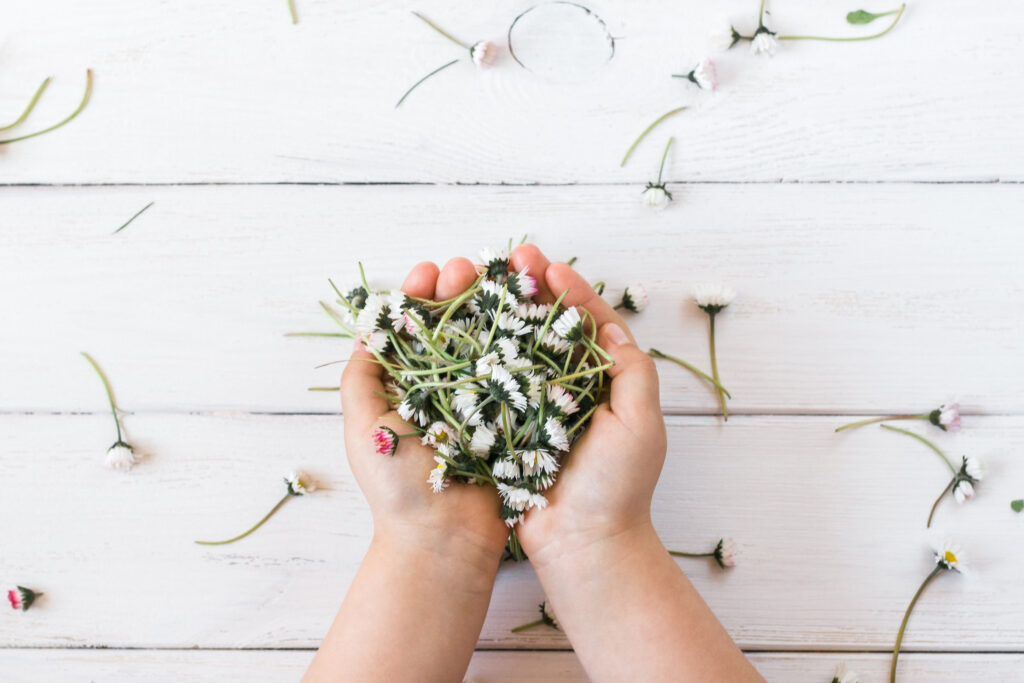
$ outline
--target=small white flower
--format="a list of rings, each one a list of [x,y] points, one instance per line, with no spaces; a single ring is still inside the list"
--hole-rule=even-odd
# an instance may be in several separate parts
[[[710,42],[713,50],[719,52],[723,52],[733,47],[738,40],[738,35],[733,27],[726,22],[722,22],[714,29],[710,35]]]
[[[490,248],[483,248],[480,253],[480,258],[486,272],[491,276],[504,275],[508,273],[509,255],[507,248],[502,248],[497,250]]]
[[[642,203],[645,207],[660,210],[666,208],[673,196],[666,190],[664,185],[648,184],[642,194]]]
[[[707,312],[712,313],[716,313],[731,304],[735,299],[737,295],[735,291],[731,288],[720,284],[700,284],[695,287],[694,292],[694,300],[698,306]]]
[[[545,496],[539,493],[533,493],[530,497],[530,507],[532,508],[543,509],[547,506],[548,502]]]
[[[528,381],[527,396],[529,403],[532,407],[538,407],[546,382],[543,376],[531,372],[527,377]]]
[[[470,450],[475,454],[479,456],[483,456],[487,454],[493,446],[496,440],[496,435],[494,431],[482,425],[475,428],[470,443]]]
[[[367,349],[371,349],[382,354],[389,341],[387,333],[380,330],[376,330],[368,333],[358,333],[358,339]]]
[[[959,545],[949,539],[942,539],[932,544],[936,563],[945,569],[957,571],[961,573],[966,573],[967,567],[966,557]]]
[[[523,465],[523,472],[524,476],[533,476],[539,474],[552,474],[558,471],[558,461],[548,452],[542,449],[534,449],[520,452],[519,455]]]
[[[521,476],[519,464],[513,459],[509,457],[495,459],[492,469],[493,476],[498,479],[517,479]]]
[[[487,375],[491,373],[493,368],[502,364],[502,360],[497,351],[492,351],[479,357],[475,366],[476,375],[481,376]]]
[[[520,412],[525,411],[528,404],[526,398],[520,390],[518,381],[503,367],[496,366],[491,370],[491,376],[486,382],[492,396],[499,402],[504,403]]]
[[[735,543],[732,538],[727,538],[719,541],[714,551],[714,558],[722,568],[733,568],[736,564],[736,558],[737,552]]]
[[[572,343],[578,342],[583,338],[582,319],[576,307],[568,307],[552,324],[552,328],[558,336]]]
[[[777,50],[778,42],[774,35],[767,31],[761,31],[756,34],[751,42],[751,53],[754,55],[759,55],[774,56]]]
[[[470,48],[471,59],[477,67],[484,68],[490,67],[495,61],[497,57],[497,47],[489,41],[479,41]]]
[[[378,330],[385,330],[390,328],[397,332],[401,330],[404,324],[400,309],[396,312],[393,302],[393,297],[391,293],[373,293],[368,296],[364,307],[359,313],[356,323],[357,330],[365,335]]]
[[[497,486],[498,491],[505,505],[511,509],[520,512],[526,511],[532,503],[532,499],[533,493],[527,489],[509,485],[502,483],[498,483]]]
[[[436,421],[430,425],[420,442],[425,445],[437,446],[441,444],[449,444],[451,428],[445,423],[440,421]]]
[[[831,683],[859,683],[859,675],[855,672],[848,670],[846,664],[844,663],[837,667]]]
[[[515,312],[518,317],[531,324],[538,325],[542,325],[549,315],[551,308],[550,304],[521,303],[517,305]]]
[[[474,384],[463,385],[456,389],[452,400],[454,408],[459,412],[464,420],[475,411],[480,399],[480,389]],[[472,425],[480,425],[479,412],[473,417],[477,418],[475,422],[471,422]]]
[[[511,338],[502,337],[495,340],[494,344],[503,361],[510,362],[519,358],[519,346],[517,342]]]
[[[106,454],[104,465],[109,469],[124,470],[129,470],[139,461],[139,457],[134,450],[129,444],[119,441],[109,448]]]
[[[434,493],[438,493],[448,486],[448,482],[446,478],[447,464],[444,459],[437,456],[433,456],[438,465],[431,471],[427,481],[431,486]]]
[[[284,478],[288,488],[290,495],[305,495],[316,490],[315,482],[307,475],[300,471],[293,471]]]
[[[501,313],[498,319],[498,331],[510,336],[522,336],[530,333],[532,328],[512,313],[506,311]]]
[[[962,468],[966,474],[974,480],[978,481],[983,480],[987,471],[983,463],[978,458],[971,456],[964,456]]]
[[[959,404],[956,402],[952,402],[939,407],[938,424],[943,430],[951,432],[958,432],[961,428],[961,418],[959,412]]]
[[[510,273],[507,281],[508,289],[517,299],[524,299],[531,298],[536,295],[537,291],[536,279],[532,276],[528,274],[528,268],[524,268],[522,271]]]
[[[625,288],[620,306],[634,313],[638,313],[644,310],[649,304],[649,297],[643,284],[639,283],[634,283]]]
[[[545,422],[544,427],[544,435],[547,443],[558,450],[565,451],[569,451],[569,440],[565,429],[559,421],[553,417],[548,417]]]
[[[559,413],[566,416],[571,415],[578,412],[579,408],[578,404],[570,392],[559,385],[548,385],[547,390],[547,400],[556,407]]]
[[[960,479],[954,486],[953,493],[957,503],[962,504],[974,496],[974,488],[971,482],[965,479]]]
[[[692,80],[702,89],[714,91],[717,87],[718,83],[716,69],[713,61],[709,58],[705,58],[695,67],[691,73]]]
[[[403,420],[411,421],[414,420],[419,426],[426,426],[429,422],[429,417],[427,413],[424,409],[415,407],[407,396],[398,404],[397,411]]]
[[[540,346],[546,350],[551,351],[557,354],[563,354],[569,352],[573,347],[553,331],[549,330],[540,341]],[[556,320],[551,324],[555,325]]]

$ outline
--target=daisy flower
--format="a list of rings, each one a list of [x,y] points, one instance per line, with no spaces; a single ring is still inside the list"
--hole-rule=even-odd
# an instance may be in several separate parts
[[[859,675],[852,671],[848,670],[845,663],[838,665],[831,683],[859,683]]]
[[[572,344],[580,342],[584,336],[582,319],[576,307],[569,307],[553,322],[551,327],[556,334],[561,338]]]
[[[717,52],[723,52],[731,48],[743,38],[732,26],[727,23],[722,23],[715,28],[710,35],[710,42],[713,50]]]
[[[634,283],[626,287],[623,293],[622,300],[613,307],[617,309],[623,308],[634,313],[638,313],[644,310],[649,304],[649,298],[645,287],[640,283]]]
[[[751,41],[751,54],[758,55],[774,56],[777,50],[778,45],[778,41],[775,34],[762,25],[757,31]]]
[[[45,594],[23,586],[17,586],[13,589],[8,590],[7,597],[12,609],[19,611],[27,611],[37,599],[37,598]]]
[[[719,284],[699,284],[694,291],[694,299],[698,307],[707,313],[709,317],[709,336],[710,358],[713,379],[718,386],[717,391],[722,409],[723,419],[727,421],[728,415],[726,395],[721,386],[721,381],[718,369],[715,336],[715,322],[717,314],[727,307],[735,300],[736,292],[732,288]]]
[[[479,254],[484,271],[489,277],[504,277],[508,275],[508,270],[510,261],[509,256],[509,252],[507,248],[494,249],[489,247],[481,250]]]
[[[528,269],[521,270],[523,271],[510,273],[507,280],[508,291],[518,300],[531,298],[537,294],[537,288],[536,279],[532,276],[528,275]]]
[[[496,441],[496,432],[482,425],[475,428],[470,442],[470,449],[472,453],[478,456],[484,456],[489,453]]]
[[[956,432],[961,429],[961,420],[959,412],[959,403],[951,402],[926,413],[918,414],[893,415],[862,420],[849,423],[835,429],[836,432],[875,423],[899,420],[925,420],[945,431]]]
[[[533,502],[533,492],[527,489],[502,483],[498,483],[497,488],[504,505],[518,512],[523,512],[527,510]]]
[[[716,69],[713,61],[709,58],[705,58],[686,74],[673,74],[672,78],[681,78],[686,79],[692,82],[702,89],[713,91],[717,89],[718,83]]]
[[[491,370],[491,377],[484,382],[491,396],[496,402],[506,404],[520,412],[526,411],[527,405],[527,399],[521,391],[518,381],[503,367],[497,366]]]
[[[698,558],[708,557],[713,558],[718,565],[724,569],[735,567],[737,551],[735,543],[732,538],[723,538],[718,541],[714,549],[708,552],[700,553],[668,550],[669,554],[677,557]]]
[[[538,620],[513,628],[511,632],[518,632],[542,625],[547,625],[557,630],[561,630],[554,612],[546,600],[538,605],[541,617]]]
[[[475,65],[480,68],[487,68],[494,64],[497,57],[497,47],[489,41],[479,41],[470,47],[470,56]]]
[[[286,486],[286,492],[282,499],[259,521],[245,532],[227,540],[219,541],[195,541],[196,544],[213,546],[230,544],[246,537],[258,529],[278,511],[290,498],[308,495],[316,490],[316,483],[306,474],[297,470],[289,473],[283,479]]]
[[[374,449],[377,454],[382,455],[393,456],[397,448],[399,441],[399,437],[397,433],[389,427],[382,426],[375,429],[371,435],[374,445]]]
[[[647,207],[660,210],[666,208],[669,203],[672,199],[671,193],[667,191],[665,183],[662,182],[663,172],[669,150],[675,138],[670,137],[664,149],[660,164],[658,177],[656,182],[648,182],[642,193],[642,204]]]
[[[139,456],[131,445],[124,440],[116,403],[108,379],[91,355],[85,352],[80,353],[92,367],[100,379],[105,391],[114,421],[117,436],[114,444],[107,450],[104,463],[108,469],[129,470],[139,462]]]
[[[569,451],[569,442],[567,433],[564,427],[558,419],[554,417],[548,417],[544,424],[542,437],[545,443],[554,448],[561,451]]]
[[[905,613],[898,632],[892,656],[890,672],[890,680],[895,680],[895,674],[903,636],[910,616],[917,602],[928,585],[940,574],[946,571],[951,571],[962,574],[966,572],[966,563],[964,554],[959,545],[948,539],[943,539],[933,545],[935,566],[923,581],[910,602]]]
[[[438,456],[433,456],[437,464],[435,468],[431,470],[430,474],[427,481],[431,486],[434,493],[439,493],[448,486],[447,476],[447,465],[446,461]]]
[[[520,467],[514,458],[510,457],[503,457],[495,460],[492,469],[493,476],[498,479],[513,480],[517,479],[521,476]]]
[[[577,402],[569,392],[559,385],[547,385],[547,400],[557,416],[566,416],[574,414],[579,411],[579,406]]]

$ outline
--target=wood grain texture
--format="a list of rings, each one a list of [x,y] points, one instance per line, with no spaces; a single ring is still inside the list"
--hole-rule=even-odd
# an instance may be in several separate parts
[[[460,50],[417,21],[409,10],[422,11],[467,41],[490,39],[502,46],[512,17],[536,1],[520,0],[491,7],[470,1],[411,0],[371,5],[302,0],[299,26],[291,25],[283,2],[224,2],[128,3],[123,0],[53,0],[14,5],[5,13],[0,112],[18,112],[45,74],[57,77],[25,130],[58,121],[78,103],[86,66],[97,72],[94,99],[82,117],[60,132],[12,146],[0,152],[0,183],[293,181],[582,182],[642,182],[653,178],[664,141],[673,134],[679,142],[667,177],[692,180],[1023,180],[1024,129],[1018,123],[1024,92],[1011,86],[1024,80],[1014,0],[995,0],[973,10],[954,0],[911,3],[903,23],[882,40],[863,43],[786,42],[774,59],[754,58],[743,45],[718,57],[722,87],[713,97],[669,75],[686,71],[707,52],[710,29],[728,20],[747,33],[756,23],[757,0],[729,0],[717,3],[649,1],[641,9],[609,0],[588,3],[606,20],[619,49],[607,67],[578,83],[546,83],[503,56],[495,69],[478,73]],[[878,26],[851,27],[843,20],[850,3],[778,3],[772,10],[773,26],[785,34],[868,35]],[[619,159],[633,138],[659,114],[684,104],[692,106],[640,147],[628,168],[619,169]],[[398,111],[393,104],[407,87],[432,69],[460,56],[464,60],[419,89]]]
[[[100,463],[114,433],[107,416],[0,416],[0,474],[10,485],[0,499],[0,518],[8,521],[0,564],[1,580],[41,589],[47,595],[28,613],[0,612],[0,647],[312,648],[318,646],[369,543],[372,521],[342,454],[342,426],[339,416],[220,415],[140,415],[129,420],[130,440],[150,455],[130,474],[105,471]],[[652,506],[655,525],[667,546],[682,550],[709,550],[720,536],[734,536],[741,550],[739,567],[725,572],[700,559],[678,561],[740,645],[752,649],[884,650],[890,647],[907,601],[933,564],[925,544],[924,521],[931,502],[946,483],[947,471],[929,450],[907,438],[874,429],[835,435],[835,418],[737,417],[724,426],[710,416],[669,418],[669,456]],[[905,638],[907,651],[1020,651],[1023,640],[1024,586],[1021,581],[1023,517],[1010,512],[1008,502],[1022,493],[1017,453],[1024,447],[1024,417],[970,417],[965,432],[937,439],[953,456],[966,453],[984,458],[991,470],[973,502],[961,507],[947,501],[936,514],[936,530],[959,538],[974,564],[970,576],[941,576],[920,601]],[[561,634],[543,627],[512,635],[511,627],[533,620],[543,593],[529,564],[503,566],[479,644],[487,648],[566,649],[569,644]],[[193,539],[227,537],[246,529],[281,496],[283,474],[296,465],[313,473],[325,490],[289,502],[263,529],[236,545],[203,549]]]
[[[0,653],[8,683],[36,683],[41,680],[93,680],[105,683],[133,683],[137,681],[171,681],[186,680],[196,683],[218,683],[224,680],[242,680],[257,683],[299,680],[314,653],[307,651],[177,651],[6,650]],[[584,682],[588,680],[573,652],[514,652],[480,651],[475,654],[465,678],[467,683],[539,683]],[[901,657],[898,673],[900,683],[967,683],[975,681],[1016,681],[1024,664],[1024,656],[1017,654],[908,654]],[[753,653],[748,656],[769,683],[820,683],[827,680],[840,664],[845,663],[866,682],[886,680],[889,660],[886,654],[779,654]]]
[[[1024,273],[1019,266],[1019,217],[1024,211],[1024,186],[848,185],[705,185],[676,188],[678,203],[659,215],[639,206],[636,187],[362,187],[10,188],[3,191],[0,318],[0,411],[100,411],[106,408],[100,384],[77,352],[88,349],[107,370],[124,410],[330,412],[339,408],[336,395],[307,392],[307,386],[337,386],[338,366],[315,370],[319,364],[348,357],[348,343],[338,339],[284,338],[286,332],[333,329],[316,300],[330,298],[329,276],[343,286],[357,282],[356,260],[363,260],[375,287],[397,287],[411,265],[425,258],[443,260],[527,234],[557,260],[579,256],[577,267],[593,281],[608,280],[610,300],[630,281],[645,281],[654,302],[645,313],[628,318],[640,341],[707,367],[706,316],[688,299],[694,283],[727,281],[741,292],[738,301],[719,318],[719,354],[723,380],[734,396],[733,413],[850,413],[925,412],[956,394],[969,412],[1018,413],[1023,409],[1019,384],[1024,346]],[[662,364],[663,402],[668,412],[709,413],[716,409],[715,396],[683,369]],[[155,205],[116,237],[109,234],[140,207],[155,199]]]

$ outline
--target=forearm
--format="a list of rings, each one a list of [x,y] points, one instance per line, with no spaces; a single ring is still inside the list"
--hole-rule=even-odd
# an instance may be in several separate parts
[[[558,619],[592,681],[642,680],[649,681],[763,681],[666,551],[648,521],[608,538],[590,543],[583,548],[533,562]]]
[[[414,531],[382,532],[376,534],[334,622],[305,677],[305,681],[461,681],[477,641],[488,606],[500,556],[447,535],[426,540]]]

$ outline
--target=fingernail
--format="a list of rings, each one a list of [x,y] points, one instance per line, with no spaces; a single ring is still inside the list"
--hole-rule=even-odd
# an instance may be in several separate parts
[[[629,339],[628,337],[621,327],[614,323],[609,323],[606,328],[606,337],[612,344],[617,345],[628,343]]]

